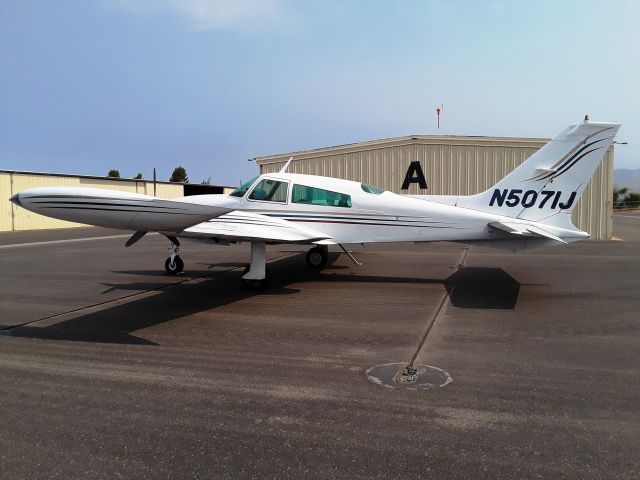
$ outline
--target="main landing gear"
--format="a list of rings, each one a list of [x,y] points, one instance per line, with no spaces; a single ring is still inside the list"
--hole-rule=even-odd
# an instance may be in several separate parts
[[[251,264],[246,267],[242,279],[245,286],[248,290],[256,292],[263,291],[268,287],[269,281],[270,273],[266,265],[266,258],[265,254],[266,250],[266,245],[263,243],[257,243],[251,242]]]
[[[169,275],[176,275],[183,271],[184,267],[184,263],[178,254],[179,250],[180,243],[176,237],[168,237],[171,242],[171,247],[169,248],[170,256],[166,259],[165,263],[165,267],[166,271]]]
[[[310,249],[306,255],[306,262],[309,268],[318,270],[322,269],[326,266],[328,253],[328,246],[321,245]]]
[[[328,254],[328,245],[319,245],[307,251],[306,258],[306,262],[309,268],[318,270],[322,269],[326,266]],[[345,248],[343,244],[337,244],[351,260],[358,266],[362,266],[362,263],[357,260],[350,251]]]

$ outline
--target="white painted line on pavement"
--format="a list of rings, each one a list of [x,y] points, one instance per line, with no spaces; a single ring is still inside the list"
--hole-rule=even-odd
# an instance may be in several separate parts
[[[5,249],[22,247],[37,246],[59,244],[89,241],[110,239],[119,238],[126,238],[131,237],[132,234],[124,234],[120,235],[116,235],[96,237],[88,237],[71,239],[67,239],[47,241],[34,242],[13,244],[4,245],[0,245],[0,249]]]

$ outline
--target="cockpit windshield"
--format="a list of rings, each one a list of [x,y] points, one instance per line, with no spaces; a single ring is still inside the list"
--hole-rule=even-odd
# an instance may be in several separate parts
[[[377,195],[381,194],[385,192],[385,190],[378,187],[377,187],[362,183],[361,186],[362,190],[368,193]]]
[[[239,187],[229,194],[231,196],[239,197],[243,197],[249,189],[257,179],[258,177],[256,176],[248,181],[239,186]]]

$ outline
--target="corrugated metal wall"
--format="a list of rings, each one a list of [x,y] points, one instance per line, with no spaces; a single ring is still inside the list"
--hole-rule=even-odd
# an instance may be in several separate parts
[[[37,187],[60,186],[88,187],[109,189],[153,195],[153,181],[114,180],[73,176],[37,174],[20,172],[0,172],[0,231],[60,228],[76,227],[85,225],[54,219],[36,214],[11,203],[8,199],[14,194],[27,189]],[[183,184],[177,184],[157,183],[157,196],[163,198],[174,198],[183,196]]]
[[[478,137],[430,137],[422,136],[383,140],[317,150],[256,158],[262,173],[270,173],[278,171],[292,154],[294,159],[289,168],[289,172],[326,176],[364,182],[403,194],[424,194],[469,195],[486,190],[523,162],[546,143],[546,139],[521,139]],[[585,191],[572,216],[577,227],[591,233],[593,239],[609,239],[612,231],[613,150],[610,149]],[[420,189],[416,183],[411,184],[409,190],[400,190],[410,163],[415,160],[420,161],[429,189]]]
[[[14,205],[8,200],[12,195],[11,177],[7,174],[0,174],[0,231],[9,231],[13,230],[13,209]]]

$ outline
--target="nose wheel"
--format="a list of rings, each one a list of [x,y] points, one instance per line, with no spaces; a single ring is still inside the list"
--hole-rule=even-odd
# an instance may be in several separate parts
[[[176,255],[175,258],[168,257],[165,262],[165,266],[166,272],[170,275],[176,275],[183,271],[184,267],[184,262],[180,257]]]
[[[169,249],[170,255],[165,262],[165,268],[166,272],[170,275],[176,275],[184,270],[184,263],[178,254],[179,248],[179,243],[176,237],[170,237],[171,245]]]
[[[310,269],[321,269],[326,266],[327,260],[328,247],[324,246],[316,246],[308,251],[306,255],[306,262]]]

